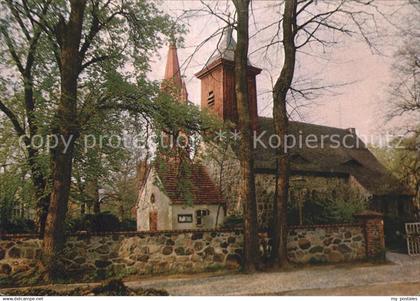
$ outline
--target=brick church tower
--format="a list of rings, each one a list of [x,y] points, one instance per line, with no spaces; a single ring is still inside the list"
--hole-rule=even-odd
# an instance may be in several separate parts
[[[214,54],[210,58],[202,70],[195,74],[201,81],[201,109],[207,108],[215,112],[225,121],[229,120],[235,123],[238,121],[238,116],[235,93],[234,62],[234,52],[236,43],[232,35],[233,28],[229,27],[224,30],[222,38]],[[262,70],[251,65],[248,60],[248,94],[250,117],[253,128],[256,128],[258,119],[257,102],[256,77]]]

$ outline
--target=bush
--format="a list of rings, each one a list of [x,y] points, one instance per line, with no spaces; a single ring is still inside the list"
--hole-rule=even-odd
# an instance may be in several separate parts
[[[29,219],[14,219],[16,220],[6,221],[1,223],[0,225],[0,229],[8,233],[35,233],[36,231],[36,226],[34,221]]]
[[[120,224],[120,231],[136,231],[137,229],[137,224],[135,219],[124,219]]]
[[[288,225],[300,224],[299,215],[298,201],[304,202],[303,203],[302,209],[303,225],[325,224],[337,224],[354,222],[354,214],[367,208],[368,202],[363,194],[347,186],[334,186],[333,188],[329,187],[327,189],[319,191],[314,190],[303,199],[289,199],[288,206]]]
[[[228,228],[226,229],[242,227],[244,221],[242,216],[230,215],[232,216],[227,216],[224,220],[222,228]]]
[[[78,231],[99,232],[110,232],[119,231],[121,228],[121,224],[118,217],[109,212],[102,212],[97,214],[87,214],[79,218],[73,219],[67,221],[67,232],[73,233]]]

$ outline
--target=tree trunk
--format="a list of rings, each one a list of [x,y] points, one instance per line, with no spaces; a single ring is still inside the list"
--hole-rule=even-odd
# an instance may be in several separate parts
[[[77,90],[78,78],[81,68],[81,59],[79,53],[84,10],[86,5],[86,0],[70,0],[71,10],[67,24],[62,17],[57,27],[57,39],[60,45],[61,81],[61,93],[54,126],[54,132],[58,137],[59,143],[57,148],[53,150],[52,163],[52,191],[43,245],[44,256],[51,276],[54,276],[55,259],[57,252],[64,246],[64,231],[65,219],[67,211],[69,194],[71,181],[72,163],[74,148],[74,143],[79,134],[79,128],[77,120]]]
[[[294,74],[296,55],[295,39],[296,23],[296,16],[297,0],[285,0],[285,4],[282,24],[283,24],[284,63],[279,77],[275,84],[273,94],[273,117],[275,133],[280,137],[282,147],[277,150],[278,173],[276,183],[276,199],[274,203],[273,213],[272,256],[273,260],[282,267],[287,263],[287,207],[289,184],[289,163],[287,149],[283,146],[287,145],[286,139],[288,132],[288,121],[286,97],[291,86]]]
[[[247,78],[249,33],[248,29],[249,11],[249,0],[233,0],[237,14],[237,45],[235,51],[235,89],[238,112],[238,117],[239,129],[241,133],[241,138],[239,155],[242,184],[240,194],[240,198],[243,204],[244,210],[244,250],[243,254],[244,270],[248,272],[255,271],[258,260],[258,249],[256,204],[254,170],[254,163],[252,149],[252,128],[250,118],[248,103],[248,82]]]
[[[31,172],[32,178],[32,182],[34,186],[35,190],[36,206],[37,218],[36,223],[39,236],[42,239],[44,235],[45,225],[48,212],[50,194],[46,192],[47,181],[44,174],[36,161],[39,153],[28,144],[28,161]]]

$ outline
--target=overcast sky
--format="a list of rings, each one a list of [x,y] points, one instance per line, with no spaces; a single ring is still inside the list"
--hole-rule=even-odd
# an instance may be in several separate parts
[[[392,77],[391,66],[393,61],[392,54],[401,42],[401,38],[397,35],[393,26],[383,20],[380,15],[375,13],[377,24],[383,37],[375,40],[380,56],[358,36],[348,37],[337,35],[333,37],[337,43],[332,47],[325,49],[316,46],[303,48],[303,53],[298,54],[298,65],[296,77],[306,82],[311,81],[314,85],[347,84],[331,91],[326,91],[316,99],[309,102],[299,101],[299,105],[308,104],[298,110],[298,114],[294,113],[292,119],[343,128],[354,127],[360,135],[373,135],[383,128],[384,103],[387,97],[386,90]],[[219,37],[213,38],[197,51],[196,46],[226,24],[214,17],[202,13],[196,17],[188,18],[188,32],[185,36],[183,46],[177,50],[191,101],[199,105],[200,97],[200,82],[193,74],[201,69],[216,48]],[[264,71],[257,77],[258,103],[259,115],[272,116],[271,78],[277,78],[283,62],[282,47],[272,48],[266,57],[263,51],[253,52],[267,43],[275,31],[275,26],[253,37],[250,42],[250,62]],[[278,18],[280,8],[272,7],[277,2],[260,0],[253,3],[254,12],[250,29],[251,35]],[[162,8],[174,16],[179,16],[184,10],[205,8],[199,1],[183,0],[162,1]],[[152,65],[151,78],[160,79],[164,76],[167,48],[164,47]],[[402,0],[380,0],[376,3],[382,11],[388,12],[393,11],[401,4]],[[229,1],[218,1],[218,9],[222,12],[232,12],[233,8]],[[401,8],[393,17],[399,19],[408,13]],[[217,1],[207,1],[213,8]],[[192,61],[188,60],[193,53]]]

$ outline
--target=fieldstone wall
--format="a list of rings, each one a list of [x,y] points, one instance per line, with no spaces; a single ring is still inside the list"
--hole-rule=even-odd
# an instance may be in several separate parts
[[[64,250],[60,257],[62,269],[59,273],[64,280],[81,281],[95,280],[128,275],[143,275],[169,273],[189,273],[229,269],[236,270],[241,266],[242,256],[243,236],[241,231],[225,230],[180,230],[165,232],[133,232],[93,235],[81,234],[69,237]],[[322,263],[358,260],[379,254],[383,251],[383,224],[379,215],[372,216],[371,212],[369,216],[364,215],[364,222],[356,224],[313,226],[297,226],[289,228],[288,247],[289,261],[297,263]],[[22,284],[31,284],[42,273],[40,269],[41,249],[42,245],[41,241],[29,236],[5,236],[0,241],[0,286]],[[270,241],[262,234],[260,249],[262,254],[270,254]]]
[[[306,227],[296,227],[289,230],[288,245],[288,257],[291,262],[300,263],[325,263],[329,262],[333,263],[356,260],[362,259],[366,257],[366,251],[364,231],[364,226],[357,224],[352,225],[331,225]]]
[[[69,237],[64,250],[60,257],[63,268],[62,274],[63,280],[68,279],[82,281],[134,274],[139,275],[169,273],[186,273],[210,271],[221,269],[238,269],[241,263],[242,243],[242,233],[238,231],[188,231],[170,232],[141,232],[108,234],[91,236],[83,235]],[[19,279],[21,274],[30,274],[38,268],[37,264],[41,257],[41,240],[25,237],[0,241],[0,285],[10,283],[14,278]]]

